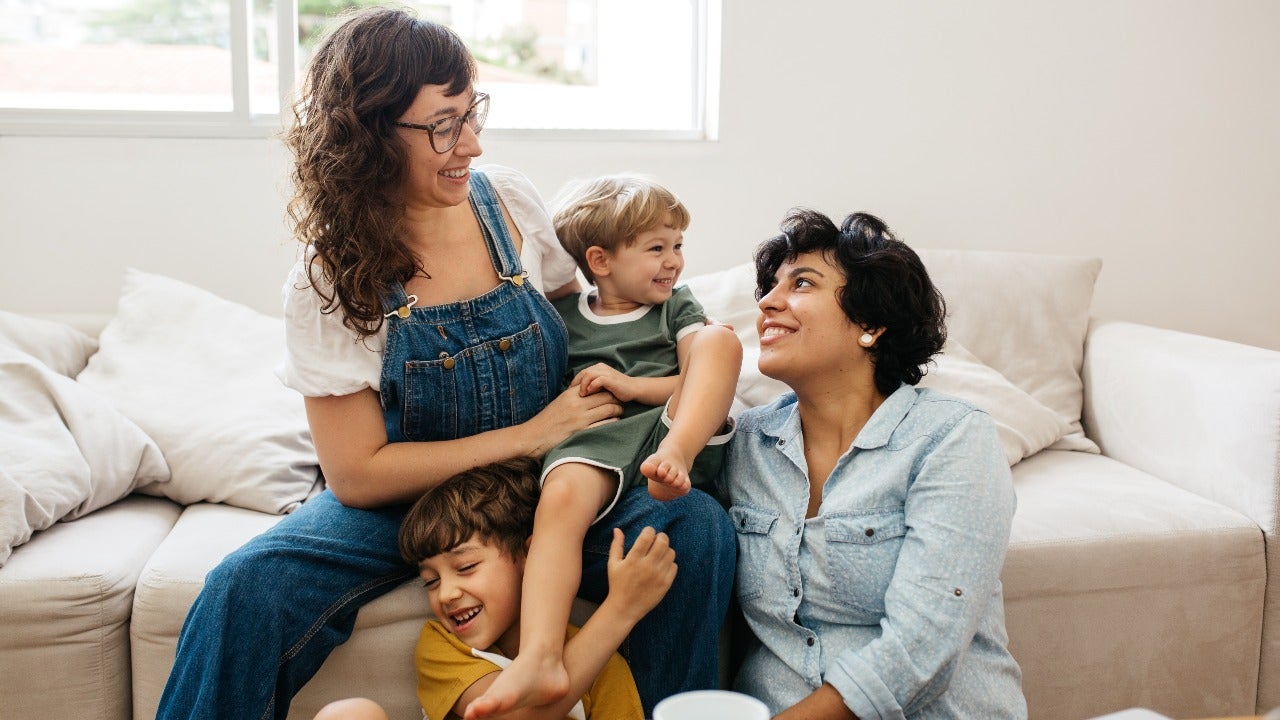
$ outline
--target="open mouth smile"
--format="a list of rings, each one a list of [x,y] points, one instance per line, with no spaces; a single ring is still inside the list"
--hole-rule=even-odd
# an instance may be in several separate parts
[[[474,607],[459,611],[455,613],[450,613],[448,617],[457,630],[461,630],[479,615],[482,609],[480,606]]]

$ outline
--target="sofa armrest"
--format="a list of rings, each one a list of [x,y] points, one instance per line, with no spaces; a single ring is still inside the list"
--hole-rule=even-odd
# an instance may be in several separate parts
[[[1085,390],[1083,422],[1088,436],[1098,444],[1105,455],[1227,506],[1254,520],[1269,536],[1277,532],[1280,516],[1280,352],[1189,334],[1130,323],[1092,319],[1087,336],[1083,372]]]

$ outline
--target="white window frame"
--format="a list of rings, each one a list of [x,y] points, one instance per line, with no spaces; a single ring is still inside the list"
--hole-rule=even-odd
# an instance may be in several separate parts
[[[280,113],[255,114],[250,112],[251,21],[253,0],[232,0],[230,18],[233,110],[222,112],[146,111],[0,108],[0,136],[129,137],[184,138],[264,138],[278,134],[282,126]],[[721,0],[695,0],[694,48],[693,125],[693,130],[549,129],[489,128],[485,134],[499,139],[702,140],[717,140],[718,132]],[[289,112],[290,94],[298,74],[296,43],[282,43],[278,50],[278,83],[281,114]],[[276,19],[280,38],[298,37],[297,0],[276,0]]]

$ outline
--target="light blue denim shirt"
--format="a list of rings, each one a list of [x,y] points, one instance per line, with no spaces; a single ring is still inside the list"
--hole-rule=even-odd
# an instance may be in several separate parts
[[[839,460],[827,480],[816,516],[806,519],[809,489],[797,397],[792,393],[741,414],[722,477],[739,543],[736,594],[756,639],[735,682],[737,689],[761,698],[775,714],[797,702],[825,682],[835,687],[858,718],[1026,718],[1020,671],[1007,646],[1000,578],[1015,503],[1010,474],[991,417],[961,400],[904,384],[886,399]]]

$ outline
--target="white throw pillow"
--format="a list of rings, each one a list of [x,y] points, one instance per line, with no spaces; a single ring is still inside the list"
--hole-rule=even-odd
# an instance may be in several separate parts
[[[1067,422],[1051,409],[1015,386],[998,372],[982,363],[959,343],[951,342],[930,368],[922,385],[967,401],[989,413],[996,423],[1001,444],[1010,466],[1057,441],[1070,429]],[[733,325],[743,345],[743,361],[736,394],[742,404],[735,403],[736,409],[766,404],[790,389],[784,383],[765,376],[758,370],[759,340],[755,325],[758,309],[754,298],[755,282],[754,268],[749,262],[723,271],[688,278],[687,285],[712,319]]]
[[[29,540],[34,532],[45,529],[62,519],[75,519],[120,499],[141,485],[163,486],[170,473],[158,447],[141,429],[114,409],[107,400],[47,366],[41,359],[0,343],[0,441],[0,566],[6,562],[13,549]]]
[[[996,423],[1000,442],[1010,466],[1053,444],[1070,432],[1070,426],[1062,417],[1013,384],[997,371],[982,363],[960,343],[951,340],[937,358],[919,385],[962,399],[987,412]]]
[[[172,471],[172,480],[154,490],[184,505],[207,500],[270,513],[290,513],[318,487],[318,466],[300,394],[282,385],[273,372],[284,356],[283,322],[179,281],[130,269],[126,274],[117,315],[100,334],[100,348],[77,379],[102,394],[157,441]]]
[[[1066,420],[1071,430],[1054,448],[1098,452],[1097,446],[1085,436],[1080,421],[1083,403],[1082,363],[1094,285],[1101,268],[1101,259],[981,251],[920,249],[919,254],[948,304],[948,334],[983,362]]]
[[[69,377],[75,377],[85,366],[89,357],[97,349],[97,341],[83,332],[63,323],[24,316],[0,310],[0,346],[7,345],[29,354],[56,372]]]

